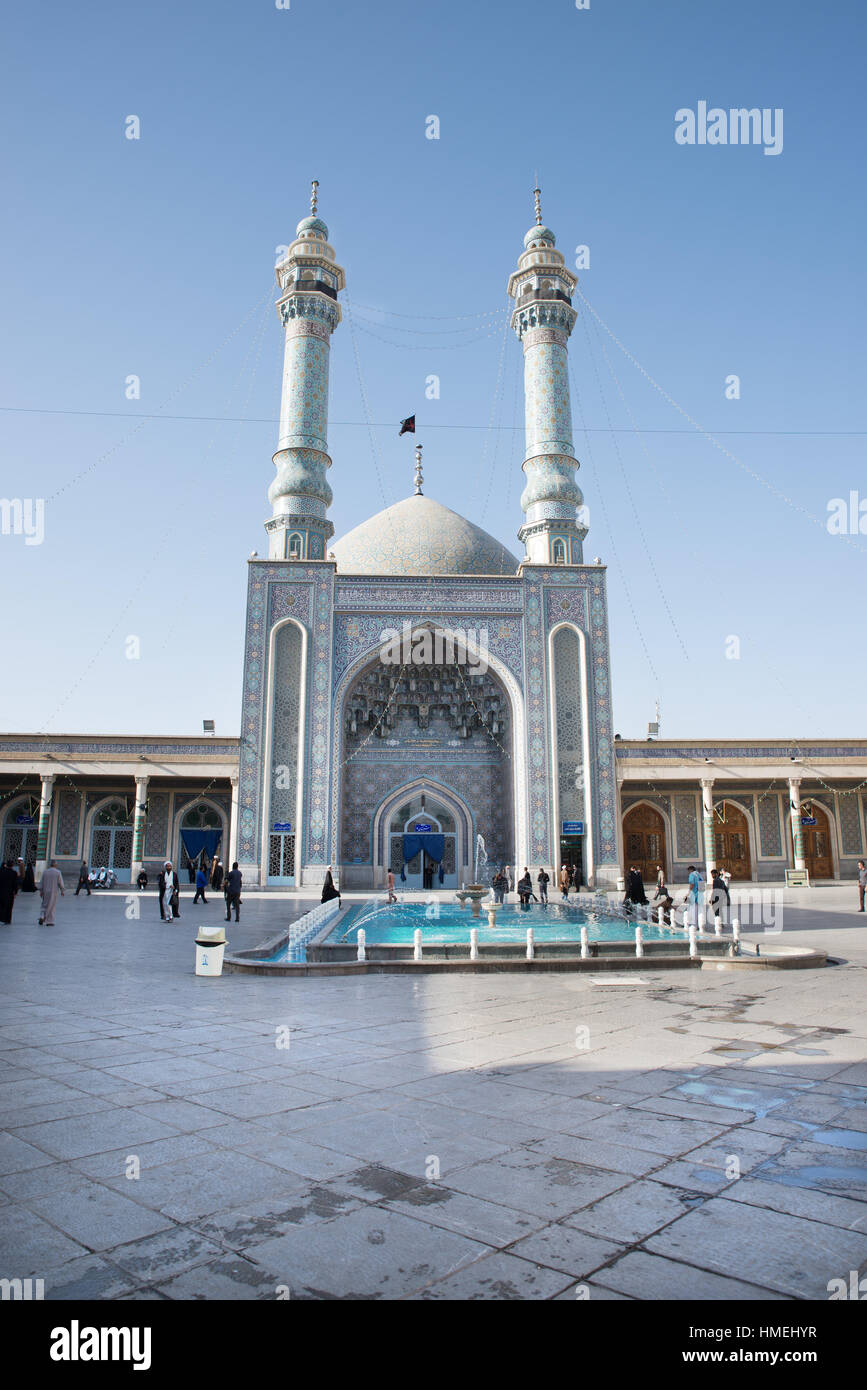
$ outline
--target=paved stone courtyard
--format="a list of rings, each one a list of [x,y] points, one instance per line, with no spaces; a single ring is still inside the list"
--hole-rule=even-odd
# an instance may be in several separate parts
[[[787,910],[785,940],[823,946],[845,962],[821,972],[645,972],[621,984],[601,976],[558,974],[341,977],[325,979],[195,978],[192,940],[199,913],[216,923],[222,904],[195,908],[185,893],[179,924],[161,924],[152,894],[142,899],[142,919],[126,920],[124,892],[61,900],[55,929],[37,929],[37,899],[18,896],[12,927],[0,927],[0,1228],[0,1276],[44,1278],[46,1298],[153,1299],[412,1299],[828,1299],[827,1285],[867,1261],[867,934],[852,909],[853,889],[828,889]],[[242,924],[229,930],[232,946],[253,945],[302,910],[299,898],[248,894]]]

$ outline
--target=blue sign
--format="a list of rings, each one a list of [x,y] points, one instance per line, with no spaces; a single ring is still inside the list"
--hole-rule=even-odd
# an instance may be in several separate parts
[[[293,829],[291,822],[274,822],[272,828],[272,833],[290,833]]]
[[[584,835],[584,821],[562,821],[562,835]]]
[[[817,823],[817,818],[814,816],[801,815],[801,822],[802,826],[815,826]]]
[[[23,814],[18,814],[15,819],[15,824],[23,826],[31,826],[36,824],[36,818],[32,816]]]
[[[413,828],[416,833],[430,833],[432,830],[432,825],[429,823],[416,823]]]

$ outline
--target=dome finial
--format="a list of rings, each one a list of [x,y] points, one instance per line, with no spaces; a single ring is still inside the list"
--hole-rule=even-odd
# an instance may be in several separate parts
[[[313,178],[311,186],[311,196],[310,200],[311,216],[316,216],[317,214],[319,181]]]
[[[542,226],[541,199],[541,191],[538,185],[538,174],[536,179],[537,185],[534,190],[535,214],[536,225]]]
[[[414,478],[415,488],[415,495],[419,496],[423,495],[422,492],[423,476],[422,471],[422,444],[417,444],[415,448],[415,474]]]

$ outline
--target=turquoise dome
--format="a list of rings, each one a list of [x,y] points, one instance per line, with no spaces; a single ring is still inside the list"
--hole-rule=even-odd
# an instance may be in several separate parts
[[[349,532],[332,546],[339,573],[369,575],[515,575],[519,562],[502,544],[482,529],[433,499],[420,495],[413,495],[384,510]]]
[[[310,231],[314,232],[326,241],[329,235],[327,225],[318,217],[308,216],[299,223],[296,229],[296,236],[301,237],[305,232]]]
[[[556,243],[555,235],[552,230],[544,226],[536,225],[527,232],[524,238],[524,247],[528,248],[532,242],[541,240],[553,247]]]

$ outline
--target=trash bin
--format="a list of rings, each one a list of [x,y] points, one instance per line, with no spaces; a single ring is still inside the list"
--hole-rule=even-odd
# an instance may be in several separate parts
[[[618,892],[624,892],[626,887],[626,882],[625,877],[618,877],[616,883],[616,887]]]
[[[226,944],[225,930],[223,926],[208,927],[200,926],[196,941],[196,975],[205,976],[220,976],[222,972],[223,960]]]

